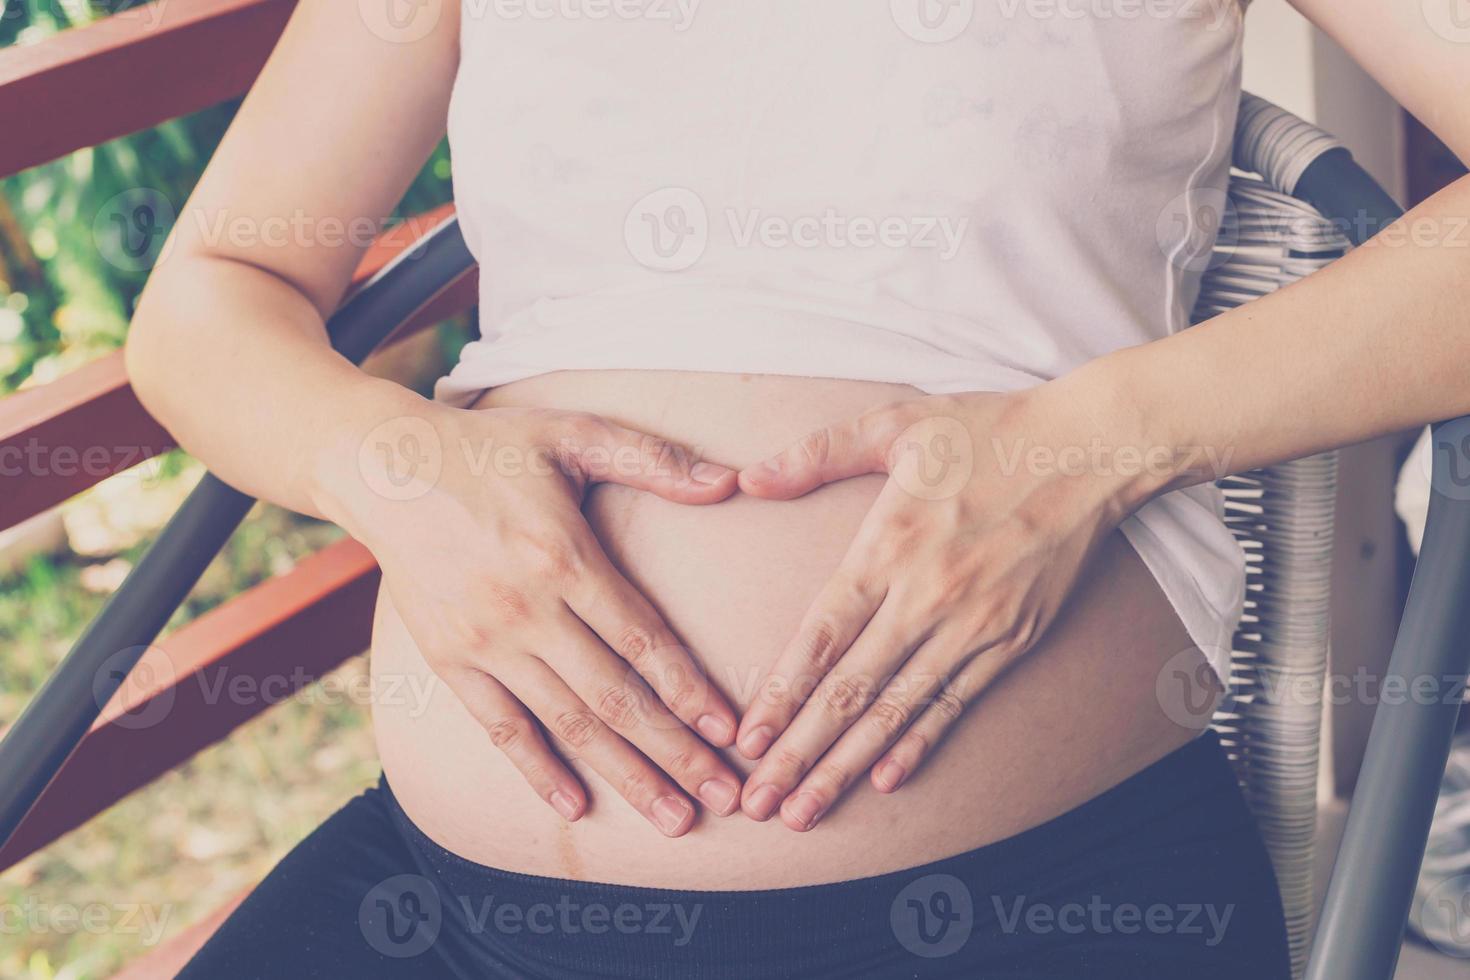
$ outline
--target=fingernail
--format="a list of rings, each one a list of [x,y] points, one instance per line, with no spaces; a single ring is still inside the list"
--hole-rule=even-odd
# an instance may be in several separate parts
[[[877,781],[882,789],[886,791],[894,791],[903,781],[907,775],[907,769],[895,760],[890,759],[881,766],[877,773]]]
[[[553,792],[549,798],[552,805],[560,815],[569,821],[575,820],[579,812],[579,806],[576,800],[567,794],[559,790]]]
[[[708,740],[717,745],[722,746],[727,745],[733,733],[732,726],[726,719],[710,714],[706,714],[699,717],[696,722],[696,727]]]
[[[825,809],[816,795],[809,792],[803,792],[787,802],[784,809],[787,815],[794,819],[805,830],[810,830]]]
[[[761,725],[749,731],[740,739],[739,746],[740,752],[749,759],[757,759],[762,756],[769,747],[772,741],[773,731],[770,726]]]
[[[721,816],[726,816],[733,812],[738,791],[738,787],[725,780],[711,779],[702,783],[698,790],[699,797],[712,809]]]
[[[762,821],[768,819],[779,802],[781,795],[775,786],[767,784],[760,787],[752,793],[748,801],[747,810],[753,818]]]
[[[777,475],[781,472],[782,464],[780,458],[776,457],[762,462],[758,468],[756,475],[762,477],[768,477]]]
[[[716,485],[731,472],[727,467],[702,461],[697,463],[691,468],[690,475],[694,481],[704,485]]]
[[[692,814],[692,809],[686,801],[671,795],[659,799],[652,805],[652,814],[657,825],[665,834],[672,836],[678,834]]]

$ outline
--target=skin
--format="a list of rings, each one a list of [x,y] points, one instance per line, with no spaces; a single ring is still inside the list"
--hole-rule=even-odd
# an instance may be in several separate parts
[[[1113,528],[1156,493],[1470,411],[1470,334],[1463,329],[1470,261],[1447,237],[1470,210],[1470,180],[1461,180],[1409,213],[1400,225],[1444,230],[1440,237],[1390,233],[1311,278],[1175,337],[1116,353],[1025,393],[912,398],[822,426],[771,460],[707,461],[646,431],[583,412],[505,406],[472,412],[439,406],[359,370],[330,350],[323,329],[368,241],[326,242],[306,233],[282,242],[210,234],[221,217],[258,225],[299,214],[348,226],[387,214],[442,133],[457,60],[457,4],[444,4],[432,29],[412,43],[368,31],[356,5],[304,0],[188,204],[140,303],[128,341],[127,364],[136,394],[189,451],[242,491],[343,525],[373,551],[415,646],[545,803],[573,822],[589,808],[585,776],[594,771],[662,834],[677,838],[695,825],[695,798],[720,814],[734,809],[735,767],[715,751],[738,737],[742,753],[761,759],[738,801],[747,814],[807,830],[826,817],[865,769],[883,793],[905,786],[979,693],[1011,671],[1045,636]],[[863,473],[888,476],[831,581],[809,608],[743,718],[682,651],[675,632],[610,560],[579,509],[590,486],[616,482],[691,507],[718,503],[736,491],[778,502]],[[1470,49],[1435,33],[1419,0],[1299,0],[1295,3],[1465,160],[1470,156]],[[410,437],[507,446],[541,467],[528,479],[489,485],[446,454],[439,479],[409,500],[385,497],[396,476],[363,447]],[[993,434],[1017,433],[1057,451],[1101,441],[1169,461],[1142,474],[1000,472],[982,453]],[[973,476],[948,496],[928,500],[903,473],[905,455],[957,434],[975,455]],[[1200,467],[1187,448],[1210,447],[1227,466]],[[822,697],[801,699],[782,693],[807,680]],[[278,167],[280,147],[293,147],[305,165]],[[628,468],[597,463],[620,450],[639,462]]]
[[[1114,531],[1098,546],[1054,625],[958,722],[899,793],[879,794],[863,776],[810,834],[793,833],[782,820],[755,821],[738,812],[724,819],[704,806],[686,835],[664,838],[553,733],[553,748],[588,787],[589,810],[573,823],[561,819],[530,791],[447,683],[437,680],[407,630],[394,596],[380,591],[372,644],[373,720],[381,764],[397,799],[421,830],[452,852],[478,864],[535,875],[662,887],[764,889],[852,879],[910,868],[1000,840],[1074,808],[1197,736],[1207,720],[1214,680],[1154,579],[1122,534]],[[609,559],[657,608],[709,680],[742,713],[759,697],[761,681],[848,550],[888,480],[880,473],[833,482],[791,501],[737,494],[714,506],[691,507],[618,484],[597,484],[588,493],[582,510]],[[489,412],[508,407],[588,411],[678,443],[697,444],[709,458],[744,468],[808,431],[920,393],[906,386],[764,375],[622,371],[559,371],[497,388],[479,402]],[[756,764],[728,748],[722,753],[744,780]],[[1181,675],[1189,680],[1188,712],[1180,713]]]

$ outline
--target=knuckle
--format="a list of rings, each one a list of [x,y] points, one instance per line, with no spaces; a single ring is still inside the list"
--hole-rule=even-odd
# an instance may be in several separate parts
[[[826,463],[830,456],[832,444],[832,434],[830,428],[822,428],[809,433],[798,442],[798,449],[808,464],[819,466]]]
[[[862,708],[864,694],[863,687],[856,679],[848,677],[830,678],[820,689],[820,700],[823,707],[828,713],[844,719],[852,717]]]
[[[524,722],[519,719],[507,718],[492,722],[487,727],[487,731],[492,744],[503,752],[513,752],[525,742],[526,734]]]
[[[621,629],[615,639],[615,649],[619,656],[632,666],[640,670],[646,666],[653,655],[657,645],[654,633],[644,626],[635,624]]]
[[[601,726],[600,721],[588,711],[579,709],[564,712],[556,717],[553,723],[553,730],[559,739],[575,749],[585,747],[597,734]]]
[[[932,708],[944,723],[953,722],[963,713],[965,706],[963,701],[953,690],[945,689],[935,697]]]
[[[662,769],[677,781],[682,781],[696,771],[700,766],[700,760],[694,752],[686,748],[673,750],[662,761]]]
[[[805,659],[816,671],[825,672],[839,659],[840,653],[839,640],[840,634],[838,629],[829,619],[816,622],[804,635],[802,642],[802,652]]]
[[[622,685],[604,688],[598,695],[596,701],[596,712],[612,727],[620,730],[629,728],[638,720],[640,713],[638,699],[632,691]]]
[[[555,581],[564,581],[573,577],[581,565],[576,547],[561,535],[543,529],[524,532],[520,537],[519,548],[524,560],[535,575]]]
[[[489,652],[496,630],[480,618],[469,616],[460,616],[452,618],[447,624],[447,638],[443,646],[449,647],[451,651],[463,651],[475,655]],[[529,608],[524,613],[529,616]]]
[[[667,708],[676,715],[681,717],[686,714],[686,710],[695,705],[698,689],[695,685],[684,683],[670,686],[665,693],[664,702]]]
[[[884,697],[877,700],[871,707],[867,716],[870,722],[885,740],[894,738],[900,734],[907,726],[912,714],[910,707],[905,703],[891,697]]]
[[[536,558],[536,565],[539,575],[555,582],[566,582],[575,578],[579,568],[579,563],[572,548],[560,545],[549,545],[538,551]]]
[[[930,621],[966,603],[972,580],[970,574],[962,569],[946,566],[935,575],[926,579],[924,587],[909,597],[916,600],[916,605],[921,614]]]
[[[670,466],[682,471],[682,458],[675,446],[665,438],[645,433],[639,441],[639,454],[646,473],[654,474],[665,472]]]
[[[761,683],[754,702],[772,709],[784,708],[792,699],[793,691],[793,685],[787,678],[779,674],[772,674]]]
[[[854,774],[844,765],[830,760],[824,760],[808,775],[805,788],[814,792],[820,799],[829,800],[851,782]]]
[[[634,802],[652,799],[660,793],[659,781],[644,767],[635,766],[624,770],[619,781],[619,794],[628,800]]]
[[[891,543],[901,546],[913,543],[917,537],[917,532],[921,525],[921,514],[910,508],[898,508],[889,511],[884,518],[884,525]]]

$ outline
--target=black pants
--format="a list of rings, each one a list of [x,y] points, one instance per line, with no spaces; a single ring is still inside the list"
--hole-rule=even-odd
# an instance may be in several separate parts
[[[1116,978],[1130,980],[1287,980],[1289,973],[1282,907],[1268,858],[1216,736],[1211,732],[1088,803],[1015,837],[919,868],[841,883],[767,891],[721,892],[640,888],[520,875],[471,863],[434,844],[405,817],[385,783],[353,800],[288,855],[183,971],[187,980],[287,977],[360,978],[736,978],[795,977]]]

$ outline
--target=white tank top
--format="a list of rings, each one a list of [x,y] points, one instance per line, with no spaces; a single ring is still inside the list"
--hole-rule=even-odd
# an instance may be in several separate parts
[[[655,369],[779,374],[905,383],[931,393],[1020,389],[1054,378],[1108,351],[1157,339],[1186,325],[1213,230],[1207,222],[1226,185],[1240,80],[1240,0],[462,0],[460,65],[448,118],[458,212],[469,247],[481,265],[480,333],[435,390],[439,400],[463,406],[485,389],[561,369]],[[1218,491],[1208,486],[1167,495],[1146,505],[1122,527],[1216,670],[1228,677],[1230,639],[1244,598],[1244,561],[1224,523]]]

